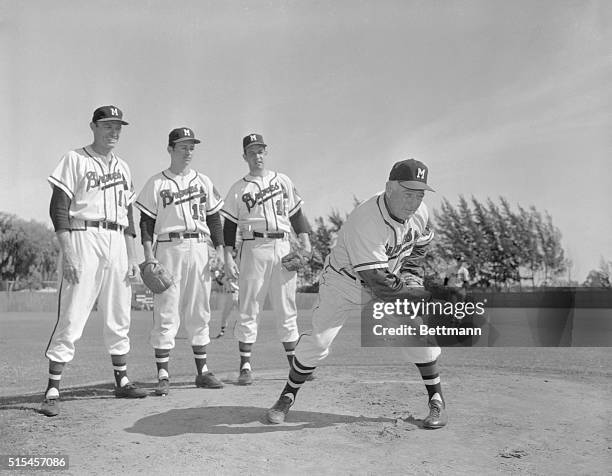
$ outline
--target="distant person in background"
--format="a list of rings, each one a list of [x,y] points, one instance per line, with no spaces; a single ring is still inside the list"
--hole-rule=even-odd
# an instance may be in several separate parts
[[[470,278],[469,272],[464,256],[457,256],[455,265],[450,266],[444,284],[447,286],[456,287],[459,291],[459,295],[463,301],[466,296]]]

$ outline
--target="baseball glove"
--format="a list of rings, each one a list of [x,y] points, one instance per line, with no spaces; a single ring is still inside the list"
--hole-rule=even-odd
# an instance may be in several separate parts
[[[145,285],[154,293],[159,294],[165,291],[175,283],[173,277],[166,269],[163,265],[156,261],[148,261],[140,264],[139,266],[141,273],[141,277]]]
[[[409,287],[424,287],[424,282],[423,278],[414,274],[410,273],[404,273],[400,276],[405,285]]]
[[[311,257],[311,253],[306,252],[302,249],[291,250],[288,254],[283,257],[281,261],[284,268],[289,271],[293,272],[298,270],[306,265],[309,261]]]

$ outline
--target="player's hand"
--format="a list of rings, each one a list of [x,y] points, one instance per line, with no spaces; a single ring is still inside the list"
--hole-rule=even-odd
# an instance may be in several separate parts
[[[132,282],[137,281],[137,279],[139,275],[139,268],[138,264],[133,262],[129,262],[128,265],[128,272],[127,276],[128,280]]]
[[[238,279],[239,273],[239,269],[234,260],[231,256],[228,256],[226,260],[224,265],[225,271],[225,275],[230,278],[233,279]]]
[[[63,277],[68,283],[72,284],[76,284],[79,282],[80,272],[80,264],[77,258],[72,254],[63,254]]]

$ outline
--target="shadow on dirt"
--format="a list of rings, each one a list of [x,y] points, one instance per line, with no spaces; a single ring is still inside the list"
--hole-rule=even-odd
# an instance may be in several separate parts
[[[114,384],[110,383],[104,383],[86,386],[61,389],[61,402],[74,400],[115,398],[114,391]],[[38,413],[38,410],[26,405],[33,404],[39,405],[44,400],[43,391],[33,394],[10,396],[0,397],[0,412],[6,410],[32,410]],[[148,390],[153,393],[154,384],[134,382],[138,387]]]
[[[265,415],[267,409],[258,407],[230,406],[213,406],[209,407],[178,409],[173,409],[166,412],[145,417],[135,422],[133,426],[124,430],[130,433],[137,433],[150,436],[165,437],[175,436],[192,433],[211,434],[251,434],[277,432],[296,431],[311,428],[321,428],[333,426],[338,424],[394,422],[396,420],[382,417],[376,418],[316,412],[298,411],[291,411],[288,415],[285,423],[281,425],[271,425],[266,422]]]

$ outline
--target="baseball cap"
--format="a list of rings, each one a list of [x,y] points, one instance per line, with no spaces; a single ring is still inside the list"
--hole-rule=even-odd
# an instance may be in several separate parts
[[[431,187],[427,185],[428,171],[428,167],[423,163],[414,159],[408,159],[394,163],[389,176],[389,181],[399,181],[403,187],[411,189],[434,191]]]
[[[200,140],[196,139],[193,130],[187,127],[179,127],[181,128],[176,128],[171,131],[169,135],[169,145],[175,144],[179,142],[190,141],[194,141],[196,144],[201,142]]]
[[[96,109],[93,114],[92,121],[93,123],[102,122],[115,121],[119,122],[124,125],[128,125],[130,123],[123,121],[123,114],[121,110],[117,107],[112,105],[106,106],[101,106]]]
[[[248,135],[243,138],[243,149],[245,149],[249,146],[255,144],[259,144],[265,146],[267,146],[264,141],[263,136],[259,134],[254,133]]]

